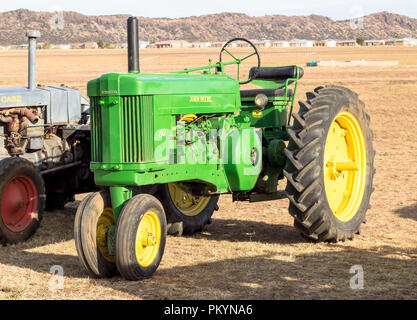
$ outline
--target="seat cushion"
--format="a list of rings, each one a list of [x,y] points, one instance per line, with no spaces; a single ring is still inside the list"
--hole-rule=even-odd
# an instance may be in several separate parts
[[[284,96],[285,94],[285,89],[254,89],[250,90],[241,90],[240,92],[241,98],[254,98],[259,94],[264,94],[268,97],[277,97]],[[289,89],[287,93],[289,98],[293,96],[293,90]]]
[[[269,80],[280,81],[285,80],[291,78],[297,78],[297,66],[286,66],[284,67],[260,67],[257,72],[255,78],[252,80]],[[257,67],[252,67],[250,70],[250,77],[252,77],[256,71]],[[304,70],[299,66],[299,79],[304,75]]]

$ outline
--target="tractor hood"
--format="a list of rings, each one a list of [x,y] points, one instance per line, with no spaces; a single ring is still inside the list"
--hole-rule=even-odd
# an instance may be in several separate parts
[[[239,95],[239,83],[234,79],[229,76],[224,75],[196,74],[177,74],[173,73],[167,74],[149,74],[129,73],[125,74],[115,73],[101,75],[101,77],[90,81],[87,87],[88,96],[101,96],[116,95],[121,96],[144,95],[183,95],[232,94]]]
[[[0,109],[7,108],[19,107],[36,106],[44,106],[50,104],[50,94],[47,90],[39,89],[30,90],[26,87],[10,87],[8,88],[0,88]]]
[[[88,100],[84,98],[78,90],[65,87],[48,87],[40,87],[30,90],[26,87],[18,87],[0,88],[0,109],[20,107],[46,107],[47,112],[46,116],[48,124],[59,123],[68,123],[80,121],[82,112],[87,108],[89,104]]]

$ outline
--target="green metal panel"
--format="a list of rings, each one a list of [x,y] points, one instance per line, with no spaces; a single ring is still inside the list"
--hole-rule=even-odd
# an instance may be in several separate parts
[[[232,191],[248,191],[254,188],[262,167],[262,144],[261,137],[258,136],[254,128],[245,128],[241,129],[236,129],[229,131],[226,136],[221,138],[222,140],[226,142],[223,146],[223,153],[228,155],[224,160],[223,158],[223,163],[228,182]]]
[[[141,149],[141,162],[150,162],[154,161],[154,127],[153,96],[140,96],[141,103],[141,107],[140,109],[141,113],[140,126],[142,148]]]
[[[109,73],[101,76],[100,78],[89,81],[87,85],[88,96],[99,96],[118,95],[122,96],[143,95],[171,95],[175,94],[184,95],[217,94],[235,94],[239,93],[239,85],[237,81],[229,76],[223,75],[198,75],[192,74],[188,75],[180,74],[136,74],[132,73],[128,74]]]

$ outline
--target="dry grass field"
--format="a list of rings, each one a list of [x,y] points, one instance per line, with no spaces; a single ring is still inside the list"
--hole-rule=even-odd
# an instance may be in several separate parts
[[[370,48],[319,48],[267,49],[261,50],[262,65],[304,64],[314,59],[342,61],[363,59],[373,61],[394,60],[400,63],[394,67],[327,67],[305,68],[305,75],[299,84],[298,99],[304,99],[305,92],[323,84],[335,84],[349,87],[359,93],[370,115],[375,136],[374,144],[377,151],[375,163],[377,170],[374,182],[376,190],[372,198],[372,208],[368,213],[368,220],[355,240],[336,244],[314,244],[305,242],[292,225],[292,219],[287,212],[288,200],[255,204],[233,203],[228,195],[221,197],[219,211],[215,213],[213,222],[204,233],[190,237],[168,237],[165,254],[159,269],[153,278],[139,282],[127,282],[118,277],[106,280],[89,279],[78,262],[73,237],[73,221],[78,201],[59,212],[46,212],[38,233],[27,243],[0,248],[0,299],[389,299],[417,299],[417,48]],[[38,55],[38,83],[53,85],[65,84],[78,88],[85,94],[87,81],[107,72],[124,72],[127,68],[126,52],[122,50],[74,50],[70,51],[40,51]],[[166,72],[206,64],[208,58],[217,59],[219,49],[155,49],[141,51],[142,72]],[[27,64],[25,51],[0,51],[0,87],[25,85]],[[50,269],[54,264],[63,266],[65,274],[64,290],[49,290]],[[352,276],[349,272],[352,265],[361,265],[364,270],[364,290],[352,290],[348,284]]]

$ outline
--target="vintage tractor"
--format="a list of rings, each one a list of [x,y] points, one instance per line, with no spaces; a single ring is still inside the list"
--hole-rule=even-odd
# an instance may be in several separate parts
[[[32,30],[28,34],[29,42],[29,80],[28,87],[18,87],[0,88],[0,243],[17,243],[25,240],[34,234],[39,225],[45,205],[50,210],[63,207],[65,203],[72,200],[74,194],[95,190],[93,175],[88,168],[91,157],[89,115],[89,102],[75,89],[63,86],[41,86],[36,84],[36,40],[41,34]]]
[[[191,234],[200,231],[210,222],[220,194],[232,194],[233,200],[254,202],[289,198],[289,212],[294,218],[295,227],[307,238],[317,242],[322,241],[334,242],[353,238],[359,232],[369,206],[374,172],[374,150],[372,144],[373,137],[364,105],[351,90],[337,86],[319,87],[308,93],[306,101],[301,101],[298,113],[292,113],[298,80],[303,76],[303,69],[297,66],[273,67],[261,67],[259,54],[255,46],[246,39],[232,39],[221,49],[219,62],[202,67],[164,74],[144,74],[139,72],[137,19],[129,17],[128,24],[129,73],[110,73],[88,82],[88,95],[91,99],[92,151],[91,169],[94,173],[96,184],[107,188],[91,194],[82,201],[77,211],[75,223],[75,241],[80,261],[92,277],[110,277],[119,272],[125,279],[136,280],[150,276],[156,271],[164,252],[167,232]],[[250,70],[248,78],[243,81],[226,74],[226,67],[243,63],[256,56],[257,63]],[[249,44],[254,52],[240,59],[232,51],[236,42]],[[262,89],[241,90],[240,85],[250,81]],[[278,181],[287,178],[286,190],[278,190]],[[225,56],[233,57],[232,61],[226,62]]]

